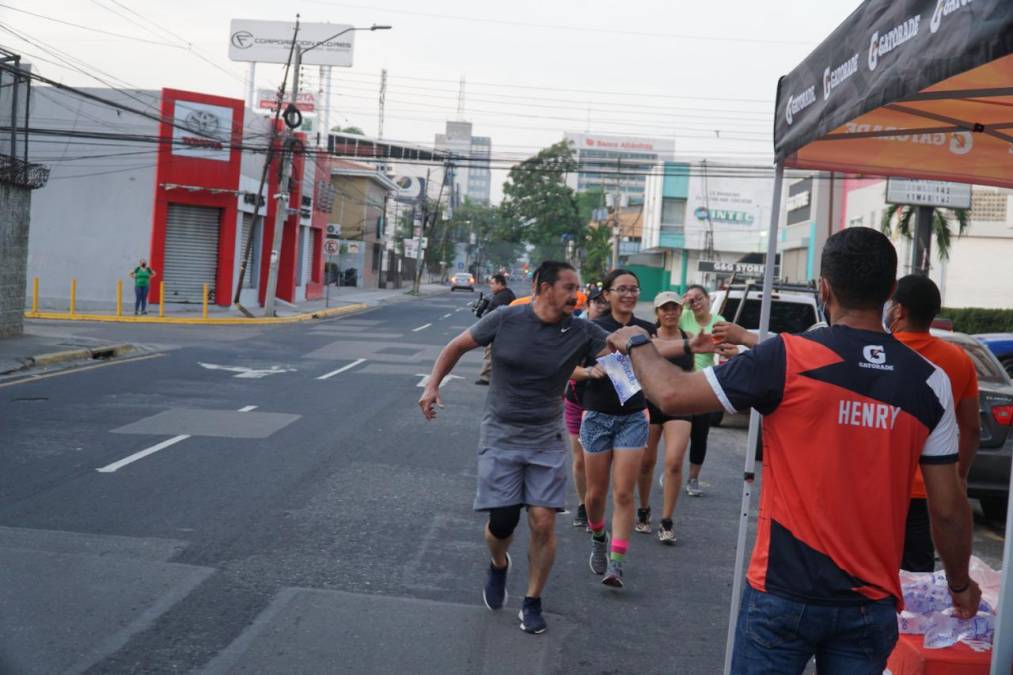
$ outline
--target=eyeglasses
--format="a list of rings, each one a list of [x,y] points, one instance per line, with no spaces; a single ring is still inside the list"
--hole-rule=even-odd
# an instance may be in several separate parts
[[[640,287],[624,287],[617,287],[609,290],[616,293],[620,295],[633,295],[635,296],[640,294]]]

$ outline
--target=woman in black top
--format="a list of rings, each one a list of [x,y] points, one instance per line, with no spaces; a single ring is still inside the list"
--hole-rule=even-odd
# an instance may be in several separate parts
[[[648,423],[645,398],[640,392],[621,404],[611,380],[597,372],[588,381],[581,401],[585,410],[580,429],[580,438],[584,451],[587,484],[586,509],[592,535],[591,570],[596,574],[605,574],[603,584],[622,588],[622,567],[634,521],[634,487],[640,472],[643,452],[648,439]],[[628,270],[617,269],[610,272],[603,281],[604,294],[609,303],[610,311],[594,320],[609,333],[629,325],[640,326],[653,335],[655,326],[632,315],[640,294],[638,277]],[[613,480],[612,490],[613,506],[611,551],[608,546],[604,519],[610,476]]]
[[[643,458],[639,480],[640,507],[637,511],[636,532],[651,533],[650,513],[650,497],[659,443],[663,434],[665,445],[662,516],[658,534],[659,541],[672,546],[676,541],[672,519],[682,482],[682,469],[691,431],[690,417],[675,417],[667,416],[651,402],[647,401],[650,420],[648,443]],[[690,336],[679,327],[683,307],[681,296],[672,292],[662,292],[655,297],[654,304],[657,321],[657,342],[677,340],[687,344]],[[688,373],[694,369],[694,359],[691,352],[667,359]]]

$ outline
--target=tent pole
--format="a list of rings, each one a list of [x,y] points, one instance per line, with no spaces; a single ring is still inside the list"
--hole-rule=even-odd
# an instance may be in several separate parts
[[[1013,575],[1010,570],[1013,566],[1013,509],[1008,509],[1006,520],[1005,539],[1002,561],[1002,573],[1000,590],[996,608],[997,615],[994,636],[994,643],[992,652],[991,675],[1005,675],[1013,671]],[[1010,476],[1010,489],[1013,493],[1013,474]]]
[[[760,424],[760,416],[755,410],[751,410],[745,455],[745,467],[733,583],[725,656],[724,673],[729,675],[731,671],[733,648],[742,590],[745,555],[755,469],[755,454]],[[759,340],[763,341],[768,335],[771,310],[771,300],[774,272],[777,256],[778,230],[784,169],[780,158],[776,163],[770,223],[767,241],[767,250],[759,328]]]

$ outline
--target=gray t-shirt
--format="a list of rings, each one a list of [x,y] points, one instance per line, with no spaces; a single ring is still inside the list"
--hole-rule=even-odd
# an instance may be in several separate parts
[[[480,444],[484,447],[522,447],[526,448],[554,446],[561,440],[562,410],[562,397],[567,380],[576,366],[590,356],[598,354],[606,345],[607,332],[599,326],[581,318],[567,317],[555,324],[544,323],[536,316],[531,303],[500,308],[486,315],[470,328],[471,337],[480,345],[492,344],[492,377],[483,418]]]

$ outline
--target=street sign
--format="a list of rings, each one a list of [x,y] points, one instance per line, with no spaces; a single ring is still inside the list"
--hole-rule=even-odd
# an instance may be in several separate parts
[[[914,180],[890,177],[887,182],[886,203],[920,206],[956,208],[966,209],[971,207],[971,184],[939,181]]]
[[[338,240],[334,239],[327,239],[324,243],[324,249],[327,255],[332,256],[338,254],[340,248],[340,244]]]
[[[261,88],[257,90],[257,102],[256,106],[258,110],[274,112],[277,108],[277,92],[274,90]],[[317,108],[316,103],[316,96],[314,92],[310,91],[300,91],[296,103],[296,107],[303,112],[316,112]],[[290,92],[286,92],[286,99],[282,104],[282,109],[286,108],[291,99]]]
[[[233,19],[230,25],[229,58],[234,61],[283,64],[288,63],[295,24],[288,22]],[[323,41],[327,41],[304,53],[302,59],[302,65],[334,66],[349,67],[353,66],[354,31],[349,31],[332,40],[327,39],[352,27],[348,25],[320,23],[299,23],[297,46],[304,50]]]
[[[754,263],[728,262],[708,261],[699,261],[698,266],[698,271],[702,272],[732,274],[732,273],[745,277],[760,277],[764,275],[766,264]],[[775,275],[779,269],[775,267]]]

